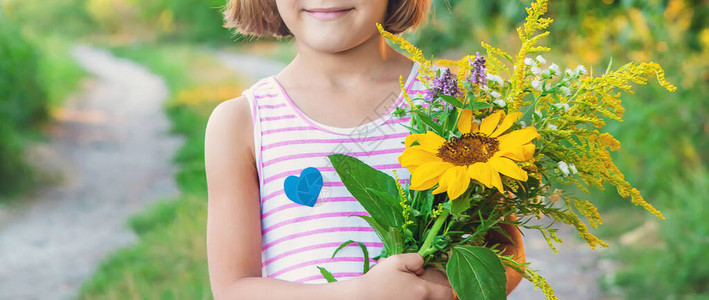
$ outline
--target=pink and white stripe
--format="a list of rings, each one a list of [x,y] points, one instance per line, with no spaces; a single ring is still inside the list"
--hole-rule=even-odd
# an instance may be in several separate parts
[[[400,95],[393,104],[391,99],[381,105],[388,110],[377,117],[356,128],[342,128],[325,125],[311,119],[301,111],[274,77],[267,77],[243,92],[250,104],[254,133],[255,155],[260,183],[262,226],[262,276],[303,283],[326,283],[316,266],[324,267],[341,281],[362,275],[363,254],[357,243],[345,247],[332,259],[332,253],[343,242],[350,240],[362,242],[367,248],[371,258],[380,254],[383,245],[370,226],[356,215],[369,215],[345,188],[327,156],[336,152],[355,156],[376,169],[392,175],[395,169],[401,178],[408,178],[408,170],[399,166],[397,158],[404,149],[403,141],[409,130],[398,124],[408,124],[409,117],[399,118],[391,115],[395,107],[407,104]],[[323,187],[314,208],[295,203],[286,197],[284,190],[284,180],[290,176],[299,176],[300,172],[307,167],[316,167],[323,175]],[[425,89],[417,77],[418,67],[416,63],[406,83],[409,93]],[[406,185],[408,180],[399,180]]]

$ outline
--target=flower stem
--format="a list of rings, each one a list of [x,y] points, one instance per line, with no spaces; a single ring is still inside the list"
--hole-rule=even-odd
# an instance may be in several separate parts
[[[423,244],[418,252],[420,254],[425,258],[426,256],[435,252],[437,250],[432,245],[435,238],[438,234],[440,230],[450,213],[444,209],[437,218],[435,222],[428,233],[425,239]]]

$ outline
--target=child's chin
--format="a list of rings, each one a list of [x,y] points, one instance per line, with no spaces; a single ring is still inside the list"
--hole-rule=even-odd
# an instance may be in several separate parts
[[[338,36],[320,36],[309,38],[311,39],[302,40],[303,44],[312,49],[319,52],[330,53],[337,53],[346,51],[356,47],[362,42],[352,39],[346,35],[342,34]]]

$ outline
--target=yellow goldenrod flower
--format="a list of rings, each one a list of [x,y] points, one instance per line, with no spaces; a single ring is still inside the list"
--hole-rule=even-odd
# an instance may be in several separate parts
[[[470,183],[470,179],[474,179],[489,188],[496,187],[500,192],[504,191],[500,173],[516,180],[526,181],[529,175],[514,161],[527,161],[533,157],[535,147],[531,140],[539,136],[535,127],[526,127],[503,135],[522,115],[522,113],[513,113],[505,116],[504,112],[500,110],[482,120],[479,126],[472,119],[474,113],[470,110],[462,110],[458,127],[462,135],[447,140],[432,131],[422,134],[413,134],[406,137],[405,144],[406,148],[399,158],[399,162],[412,173],[410,190],[427,190],[438,184],[433,194],[447,192],[450,199],[456,199],[466,191]]]

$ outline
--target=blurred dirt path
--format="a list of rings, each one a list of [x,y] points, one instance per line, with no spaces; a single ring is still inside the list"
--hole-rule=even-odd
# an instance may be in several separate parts
[[[68,299],[74,297],[82,282],[90,277],[100,261],[111,251],[133,243],[136,238],[126,224],[127,218],[160,199],[179,195],[172,176],[175,170],[170,161],[180,142],[178,138],[168,135],[170,124],[161,107],[168,95],[168,90],[162,79],[150,73],[143,67],[130,61],[116,58],[106,51],[79,45],[73,51],[75,58],[93,77],[78,94],[70,97],[51,126],[51,139],[47,144],[33,149],[35,163],[61,174],[63,178],[59,184],[35,192],[19,205],[3,209],[4,213],[0,215],[0,299]]]
[[[599,287],[598,279],[601,274],[612,271],[613,265],[609,259],[602,259],[599,254],[606,248],[598,247],[595,252],[583,241],[579,238],[574,228],[563,224],[557,224],[553,226],[559,229],[558,235],[565,243],[556,246],[559,252],[556,254],[551,250],[543,237],[538,231],[523,231],[527,261],[532,263],[531,267],[539,272],[548,282],[555,291],[559,299],[589,300],[602,299],[610,299],[603,295]],[[546,298],[539,288],[535,290],[533,285],[524,279],[508,298],[512,300],[542,300]],[[546,224],[547,219],[533,224]]]

